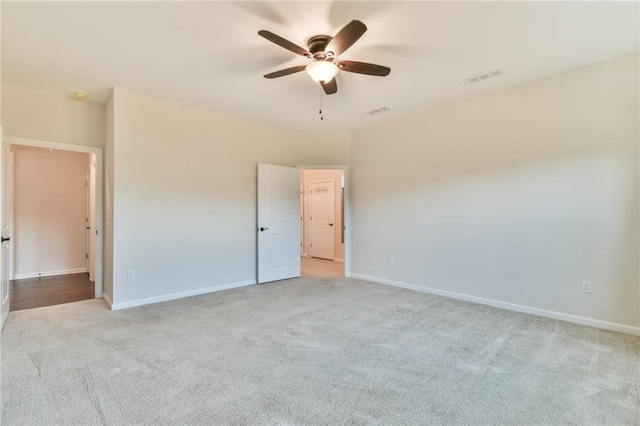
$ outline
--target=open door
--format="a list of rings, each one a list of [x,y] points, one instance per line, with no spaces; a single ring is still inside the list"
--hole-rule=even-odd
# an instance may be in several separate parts
[[[258,164],[258,211],[257,220],[258,264],[258,283],[262,283],[296,277],[300,277],[300,200],[299,196],[300,180],[300,171],[296,168],[264,164]]]
[[[2,204],[0,211],[1,244],[0,253],[0,330],[3,328],[10,310],[9,278],[10,260],[10,242],[11,244],[10,225],[12,208],[11,201],[11,186],[13,154],[7,137],[3,130],[1,130],[0,157],[0,164],[2,169],[0,175],[0,200]]]

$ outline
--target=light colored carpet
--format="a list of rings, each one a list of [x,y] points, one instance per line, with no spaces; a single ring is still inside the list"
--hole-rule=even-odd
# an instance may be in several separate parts
[[[110,313],[101,300],[93,300],[11,313],[2,338],[1,425],[182,424],[296,424],[640,424],[640,338],[487,307],[351,279],[307,279],[303,278],[217,293]]]

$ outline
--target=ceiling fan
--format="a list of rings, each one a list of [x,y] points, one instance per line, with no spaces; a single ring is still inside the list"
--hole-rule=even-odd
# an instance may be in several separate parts
[[[267,30],[262,30],[257,33],[268,40],[294,53],[308,58],[313,61],[306,65],[300,65],[263,75],[268,79],[278,78],[305,70],[315,82],[319,83],[327,95],[337,93],[337,85],[335,77],[340,70],[349,72],[382,77],[389,75],[391,69],[384,66],[362,62],[344,60],[334,63],[334,59],[343,53],[349,48],[366,32],[367,28],[365,24],[357,20],[352,20],[333,37],[326,35],[317,35],[310,38],[307,42],[308,50],[301,47]]]

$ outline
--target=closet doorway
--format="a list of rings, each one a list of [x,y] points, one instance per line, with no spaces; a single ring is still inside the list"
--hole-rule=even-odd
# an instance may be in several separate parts
[[[102,195],[101,184],[102,154],[101,149],[20,138],[11,138],[14,151],[13,186],[11,265],[10,271],[11,283],[10,294],[12,311],[102,297]]]

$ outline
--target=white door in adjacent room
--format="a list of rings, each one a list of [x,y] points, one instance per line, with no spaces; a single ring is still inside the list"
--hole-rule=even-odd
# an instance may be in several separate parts
[[[89,258],[89,276],[91,281],[95,282],[96,252],[96,236],[97,232],[96,223],[96,171],[95,164],[91,164],[89,170],[89,226],[90,230],[89,241],[89,252],[88,250]],[[89,154],[93,157],[93,161],[95,161],[95,154]]]
[[[334,179],[323,181],[311,182],[310,195],[310,213],[311,235],[311,244],[310,253],[312,257],[315,257],[334,260],[335,255],[335,181]]]
[[[258,210],[257,214],[258,270],[258,283],[262,283],[296,277],[300,277],[300,170],[296,168],[264,164],[258,164]]]
[[[12,209],[11,202],[11,182],[13,170],[13,155],[10,144],[8,142],[6,134],[2,131],[0,147],[0,162],[2,169],[0,175],[0,200],[2,204],[0,211],[0,227],[2,239],[0,253],[0,330],[4,325],[10,310],[9,280],[11,235],[10,234],[11,213]]]
[[[88,169],[86,175],[85,188],[86,192],[85,221],[85,267],[88,272],[90,269],[90,253],[91,255],[90,244],[91,231],[90,224],[90,182],[90,172]]]

